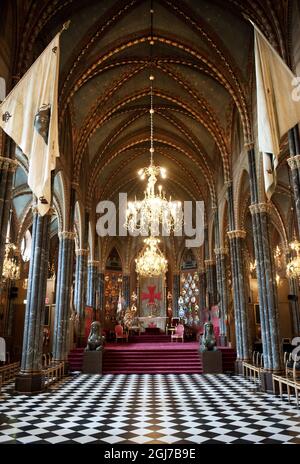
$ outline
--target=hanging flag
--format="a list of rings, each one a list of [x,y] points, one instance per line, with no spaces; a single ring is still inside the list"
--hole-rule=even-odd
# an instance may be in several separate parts
[[[38,201],[38,210],[41,215],[46,214],[50,207],[51,197],[51,171],[55,169],[57,156],[59,156],[58,135],[57,103],[59,62],[59,41],[60,33],[58,33],[49,45],[37,59],[0,105],[0,126],[14,141],[28,158],[29,163],[28,184]]]
[[[278,157],[280,150],[280,138],[290,129],[300,122],[300,101],[294,98],[296,78],[290,69],[271,45],[255,25],[251,22],[254,26],[255,42],[255,58],[257,101],[258,135],[258,141],[259,149],[263,154],[263,163],[265,190],[268,199],[270,199],[276,187],[276,168],[278,164]]]

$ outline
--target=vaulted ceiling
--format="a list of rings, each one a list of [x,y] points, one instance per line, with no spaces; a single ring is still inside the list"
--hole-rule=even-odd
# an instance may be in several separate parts
[[[232,129],[234,115],[238,112],[245,142],[252,142],[251,123],[251,105],[253,66],[253,28],[243,15],[247,15],[256,22],[283,56],[287,55],[286,42],[282,38],[286,32],[287,14],[284,2],[266,2],[262,0],[187,0],[183,1],[153,0],[153,44],[151,48],[150,0],[88,0],[47,0],[43,2],[26,0],[18,7],[16,19],[16,46],[14,73],[20,76],[61,28],[64,21],[71,19],[70,28],[61,35],[61,61],[59,103],[61,146],[61,158],[73,164],[73,180],[82,183],[86,178],[85,195],[88,202],[114,198],[119,191],[141,195],[146,185],[137,178],[136,170],[147,165],[149,160],[150,121],[149,117],[150,91],[149,75],[154,73],[154,129],[155,163],[167,167],[168,177],[164,184],[166,191],[175,198],[204,200],[208,206],[216,202],[216,185],[231,178]]]

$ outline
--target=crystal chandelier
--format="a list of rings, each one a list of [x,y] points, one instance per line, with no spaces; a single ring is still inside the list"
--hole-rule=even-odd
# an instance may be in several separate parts
[[[5,245],[5,255],[3,265],[2,275],[4,279],[11,280],[19,280],[20,278],[20,267],[17,261],[15,254],[17,247],[12,243],[7,242]]]
[[[290,247],[292,251],[293,253],[294,251],[294,257],[292,257],[290,261],[287,265],[286,271],[288,279],[289,278],[299,278],[300,276],[300,243],[299,241],[295,239],[294,241],[290,243]]]
[[[153,237],[149,237],[144,240],[145,245],[135,261],[136,263],[136,271],[139,275],[151,277],[160,275],[164,274],[167,270],[167,264],[168,262],[159,248],[157,244],[161,241],[158,239]]]
[[[168,201],[162,189],[162,185],[158,186],[158,190],[155,188],[158,176],[165,180],[166,176],[166,169],[162,167],[154,165],[153,158],[154,149],[153,144],[153,116],[154,112],[153,105],[153,88],[152,83],[154,79],[153,74],[150,77],[151,84],[150,93],[151,97],[150,120],[150,165],[139,170],[138,174],[143,181],[147,177],[147,186],[144,195],[144,199],[141,201],[128,202],[125,227],[132,233],[140,233],[145,236],[150,231],[150,236],[155,236],[159,235],[159,226],[162,225],[164,235],[168,235],[173,231],[180,231],[182,226],[182,213],[181,202],[172,201],[171,196]]]

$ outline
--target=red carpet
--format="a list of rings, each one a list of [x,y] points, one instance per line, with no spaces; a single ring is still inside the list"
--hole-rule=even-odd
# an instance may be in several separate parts
[[[141,341],[134,343],[127,342],[106,344],[103,359],[103,374],[142,374],[146,373],[151,374],[165,374],[169,373],[182,374],[202,373],[202,367],[198,352],[199,345],[198,342],[169,342],[164,340],[154,343],[143,342]],[[236,355],[235,350],[225,347],[218,347],[222,352],[223,368],[223,372],[233,372]],[[71,371],[80,371],[82,367],[83,348],[78,348],[71,351],[69,355],[69,365]],[[146,336],[139,336],[144,340]]]

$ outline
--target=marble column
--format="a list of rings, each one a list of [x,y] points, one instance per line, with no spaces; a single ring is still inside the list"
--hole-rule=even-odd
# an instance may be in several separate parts
[[[87,273],[87,259],[89,251],[86,249],[75,249],[76,261],[75,279],[74,300],[74,304],[76,312],[78,313],[80,317],[84,314],[85,298],[86,289]]]
[[[101,314],[104,314],[105,309],[104,306],[105,299],[104,288],[104,274],[103,272],[99,272],[98,276],[99,300],[99,305]]]
[[[28,282],[27,299],[25,314],[22,356],[20,373],[16,376],[15,389],[17,392],[30,393],[42,391],[44,387],[44,381],[42,371],[42,358],[43,330],[45,314],[45,305],[46,289],[48,273],[48,261],[50,237],[50,218],[52,213],[52,209],[44,216],[39,215],[37,210],[34,206],[33,211],[32,243]]]
[[[68,231],[59,232],[59,246],[58,271],[56,289],[56,301],[54,327],[53,346],[53,359],[56,361],[67,361],[69,350],[69,334],[71,310],[72,304],[70,300],[71,296],[71,292],[73,268],[75,233]]]
[[[217,280],[216,268],[216,264],[215,260],[211,259],[208,259],[204,261],[206,272],[206,278],[208,297],[208,309],[211,309],[211,307],[217,305],[218,301]]]
[[[280,372],[283,366],[279,332],[277,291],[273,251],[271,247],[269,229],[269,207],[267,203],[259,202],[254,148],[248,150],[248,158],[250,177],[251,204],[250,209],[252,220],[253,235],[255,255],[258,286],[261,326],[262,340],[264,360],[264,373],[262,376],[262,389],[272,391],[272,372]]]
[[[96,291],[98,272],[99,265],[99,261],[90,260],[88,263],[87,280],[87,296],[86,305],[92,307],[95,311],[96,307]]]
[[[89,250],[87,249],[78,249],[75,251],[76,257],[75,285],[74,298],[74,306],[76,311],[79,316],[80,323],[79,334],[79,346],[81,346],[83,342],[84,338],[85,314],[86,286],[87,288],[87,265]]]
[[[200,323],[204,323],[204,318],[203,311],[205,310],[206,306],[206,276],[205,269],[203,268],[199,268],[198,273],[199,277],[199,281],[198,285],[199,289],[199,311]]]
[[[8,157],[0,157],[0,275],[2,275],[2,271],[5,251],[5,246],[7,230],[8,225],[10,208],[12,196],[12,185],[14,173],[16,169],[17,165],[16,161]]]
[[[227,327],[226,323],[227,319],[228,301],[228,288],[226,274],[226,256],[228,251],[225,247],[221,247],[214,250],[216,257],[217,282],[217,286],[219,295],[219,306],[220,330],[220,341],[223,346],[227,346]]]
[[[265,369],[271,371],[278,371],[282,368],[281,353],[281,346],[279,336],[278,307],[274,260],[269,237],[269,225],[268,210],[269,206],[265,203],[258,203],[250,206],[252,221],[255,250],[255,256],[257,263],[257,276],[258,284],[262,339]]]
[[[178,305],[178,300],[180,296],[180,273],[176,272],[174,272],[173,275],[173,296],[172,294],[173,300],[172,299],[173,309],[173,317],[178,317],[179,306]]]
[[[293,299],[289,301],[290,311],[292,319],[292,329],[293,337],[299,336],[300,332],[300,318],[299,303],[300,293],[299,295],[298,281],[294,279],[289,279],[289,283],[290,293],[293,297]]]
[[[300,147],[299,130],[297,125],[296,127],[290,130],[288,134],[289,140],[289,148],[291,156],[287,161],[291,170],[291,182],[293,190],[294,200],[298,226],[298,231],[300,231]]]
[[[246,295],[246,290],[245,269],[243,253],[244,243],[246,232],[242,230],[234,230],[227,232],[229,239],[231,261],[234,307],[236,340],[237,360],[237,369],[239,373],[241,370],[241,363],[245,360],[249,360],[250,356],[250,333],[248,311],[248,307]]]
[[[125,302],[126,309],[130,307],[130,275],[123,275],[122,286],[123,293],[123,297]]]

